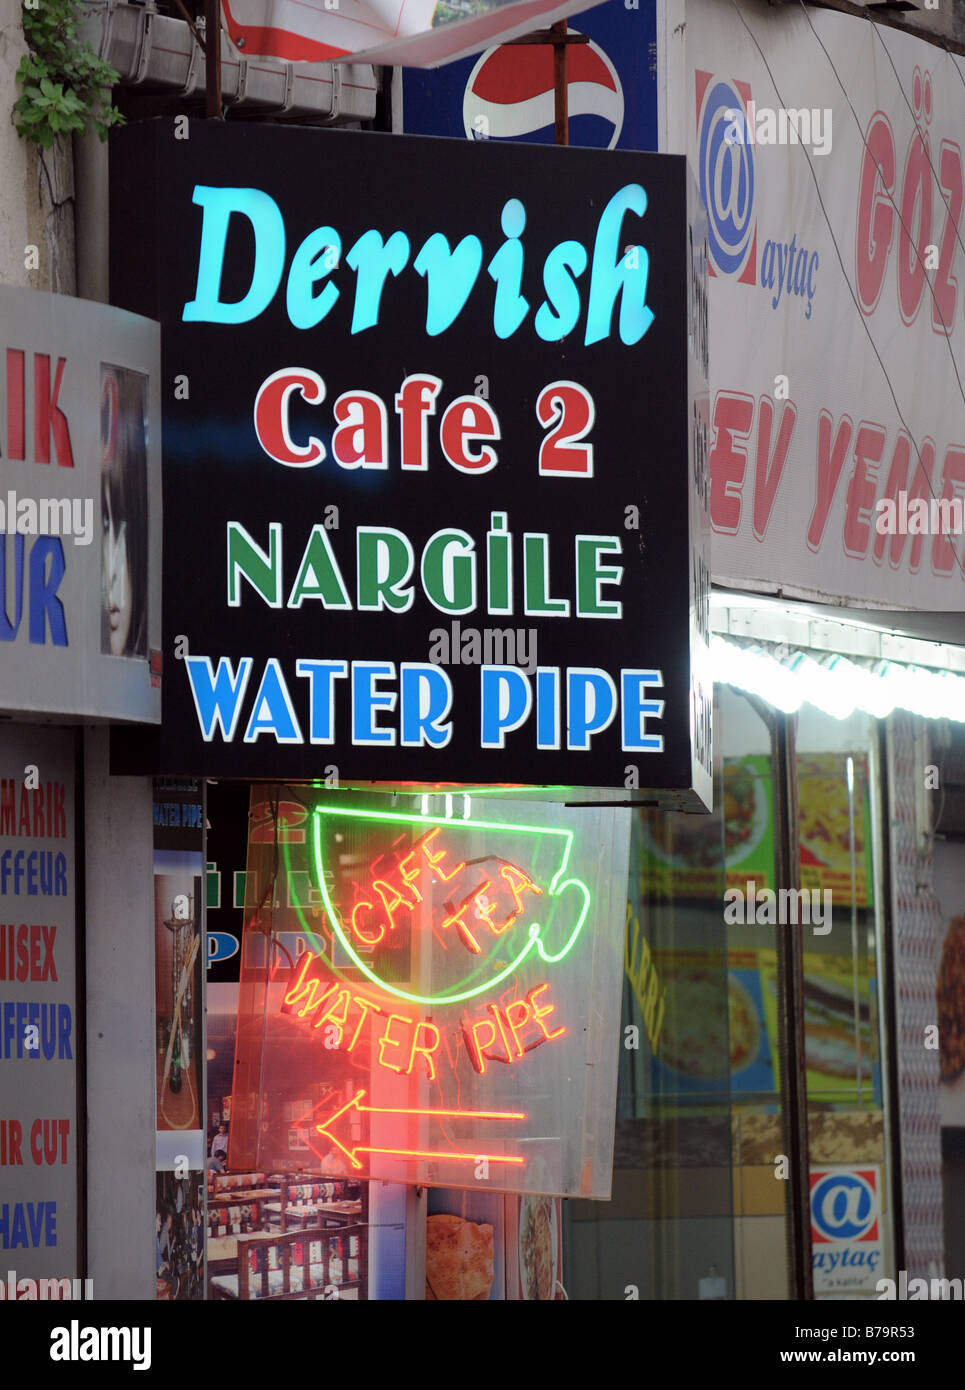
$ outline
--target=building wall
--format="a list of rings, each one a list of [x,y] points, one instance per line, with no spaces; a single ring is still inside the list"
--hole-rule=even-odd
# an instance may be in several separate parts
[[[154,1299],[155,1123],[154,954],[153,931],[153,815],[151,779],[109,777],[107,728],[87,729],[85,740],[85,808],[87,820],[86,905],[88,1185],[88,1275],[93,1279],[95,1299]]]
[[[108,731],[105,725],[85,733],[85,784],[77,796],[86,813],[87,1153],[88,1191],[87,1231],[88,1265],[77,1273],[92,1278],[95,1298],[154,1298],[154,1164],[153,913],[153,829],[150,779],[110,778],[108,771]],[[19,94],[15,75],[25,49],[18,0],[0,0],[0,283],[72,295],[76,292],[73,163],[70,143],[46,153],[17,135],[10,114]]]
[[[41,152],[38,147],[18,136],[9,116],[20,94],[15,75],[25,48],[18,0],[0,0],[0,213],[0,283],[70,294],[75,292],[73,206],[73,168],[69,142],[49,152]],[[36,269],[29,253],[29,247],[36,247]]]

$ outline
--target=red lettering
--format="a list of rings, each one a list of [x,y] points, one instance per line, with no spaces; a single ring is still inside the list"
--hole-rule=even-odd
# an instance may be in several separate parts
[[[55,925],[41,925],[38,930],[42,933],[45,952],[45,956],[42,973],[39,979],[44,980],[49,979],[56,982],[58,977],[55,966],[53,949],[57,929]]]
[[[877,305],[884,279],[893,235],[895,212],[890,200],[895,180],[895,156],[894,139],[887,116],[879,112],[872,117],[867,130],[859,187],[856,234],[856,281],[860,305],[865,316],[873,313]]]
[[[454,878],[465,866],[465,862],[461,861],[447,874],[441,866],[442,862],[447,856],[448,851],[442,850],[434,854],[429,847],[436,836],[441,832],[438,827],[423,837],[420,843],[424,854],[433,872],[442,881],[447,882]]]
[[[934,441],[927,437],[922,443],[919,459],[914,475],[912,488],[909,493],[909,510],[914,499],[930,499],[932,495],[932,478],[936,455]],[[916,534],[911,537],[909,568],[911,573],[917,573],[920,566],[925,539],[924,534]]]
[[[949,504],[943,509],[947,515],[952,513],[951,501],[958,496],[960,500],[965,490],[965,454],[962,450],[951,447],[945,453],[940,504],[944,502]],[[941,531],[934,536],[932,550],[932,568],[938,574],[949,574],[959,563],[955,548],[945,532],[951,525],[950,518],[947,524],[940,511]]]
[[[895,444],[883,499],[890,499],[897,502],[899,492],[907,492],[907,478],[910,459],[910,436],[903,430],[899,430]],[[889,560],[892,568],[897,568],[903,552],[906,538],[905,534],[896,532],[890,536],[891,544]],[[873,546],[873,558],[876,563],[881,563],[889,538],[888,533],[876,533]]]
[[[753,420],[754,398],[737,392],[721,391],[715,396],[713,423],[714,439],[709,458],[710,492],[710,513],[713,530],[734,535],[740,527],[742,505],[741,496],[747,460],[746,450],[735,442],[736,438],[744,439],[749,436]]]
[[[58,466],[73,468],[74,464],[67,421],[58,403],[66,362],[62,356],[57,359],[53,388],[50,383],[50,355],[34,353],[34,454],[37,463],[50,464],[50,440],[53,435]]]
[[[550,1033],[542,1020],[555,1011],[555,1006],[551,1005],[540,1007],[537,1003],[538,996],[549,988],[549,984],[545,983],[530,991],[526,998],[532,1011],[532,1016],[542,1031],[546,1040],[552,1040],[564,1034],[566,1030],[563,1026]]]
[[[435,400],[442,386],[442,380],[429,374],[410,376],[405,378],[395,399],[395,409],[400,418],[401,454],[401,468],[425,472],[428,468],[426,416],[435,414]]]
[[[378,396],[363,390],[342,393],[335,402],[333,410],[337,425],[332,437],[332,452],[338,463],[345,468],[361,467],[384,469],[388,467],[388,429],[385,405]]]
[[[875,502],[877,471],[884,447],[886,431],[882,426],[862,421],[858,428],[854,451],[856,463],[847,489],[847,506],[843,536],[845,553],[862,559],[867,551],[871,533],[869,518]]]
[[[425,1060],[430,1081],[434,1080],[436,1073],[432,1055],[439,1048],[441,1037],[439,1030],[433,1023],[426,1021],[421,1021],[415,1024],[406,1074],[411,1074],[414,1068],[416,1053],[420,1054]],[[424,1032],[428,1041],[424,1043],[420,1043],[420,1038]]]
[[[552,474],[586,477],[593,477],[593,445],[582,441],[594,424],[595,406],[592,398],[582,386],[570,381],[556,381],[541,391],[536,403],[537,418],[544,429],[554,426],[541,443],[538,460],[538,470],[541,475]]]
[[[20,1122],[14,1119],[4,1120],[0,1119],[0,1166],[9,1166],[22,1165],[22,1127]]]
[[[486,880],[471,891],[469,895],[455,909],[451,903],[446,904],[448,914],[441,924],[443,930],[451,926],[455,927],[463,943],[472,954],[479,954],[481,949],[477,941],[465,920],[466,915],[480,895],[484,894],[491,885],[491,880]]]
[[[25,351],[8,348],[6,352],[6,427],[8,459],[12,461],[26,461],[25,394]]]
[[[936,332],[950,334],[956,313],[958,281],[951,273],[965,196],[961,152],[957,144],[943,140],[940,150],[939,165],[939,181],[945,195],[946,213],[939,251],[939,262],[933,282],[932,313],[932,325]]]
[[[410,1020],[404,1016],[398,1015],[389,1015],[384,1029],[379,1041],[379,1051],[378,1060],[381,1065],[399,1073],[404,1072],[404,1067],[386,1060],[385,1055],[386,1048],[396,1048],[401,1052],[403,1048],[403,1040],[392,1037],[392,1025],[397,1021],[408,1026]]]
[[[501,436],[498,420],[493,410],[485,400],[474,396],[459,396],[444,411],[440,426],[440,443],[444,456],[451,465],[462,472],[485,473],[492,469],[498,462],[496,452],[481,441],[500,440]],[[467,447],[470,441],[480,441],[482,445],[474,453]]]
[[[757,443],[755,492],[753,509],[754,517],[753,523],[755,535],[759,541],[764,538],[776,493],[782,477],[797,416],[796,408],[790,400],[785,401],[773,457],[769,460],[771,431],[774,413],[774,405],[770,396],[764,395],[760,398]]]
[[[828,518],[850,443],[853,427],[853,423],[848,415],[844,415],[834,434],[832,443],[832,417],[828,411],[820,410],[818,427],[817,470],[817,494],[807,533],[807,542],[810,549],[817,551],[821,546]]]
[[[311,436],[306,446],[296,445],[290,436],[288,418],[290,397],[296,391],[310,404],[321,403],[325,394],[325,385],[320,376],[308,369],[284,368],[274,373],[263,382],[257,393],[254,409],[254,425],[259,444],[268,456],[285,466],[298,467],[312,467],[326,456],[321,440]]]
[[[916,129],[909,146],[903,181],[900,223],[898,237],[898,294],[900,311],[905,324],[911,324],[917,317],[925,284],[925,268],[923,259],[926,246],[930,243],[932,202],[930,157],[927,139]],[[914,239],[911,234],[917,209],[918,236]]]
[[[366,945],[374,945],[381,941],[385,934],[385,925],[381,923],[372,924],[377,932],[374,936],[365,935],[359,923],[358,914],[363,910],[374,911],[374,904],[366,900],[359,900],[354,905],[350,917],[351,927],[356,936]]]

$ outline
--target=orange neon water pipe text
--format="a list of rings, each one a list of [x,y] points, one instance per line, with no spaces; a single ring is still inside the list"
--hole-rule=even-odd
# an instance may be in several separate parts
[[[487,1006],[487,1017],[462,1022],[462,1032],[470,1062],[477,1073],[485,1074],[487,1060],[508,1064],[547,1041],[554,1040],[565,1035],[566,1029],[562,1026],[551,1031],[544,1020],[555,1011],[555,1005],[539,1002],[541,996],[549,987],[547,982],[529,991],[524,999],[512,1001],[503,1008],[493,1003]]]

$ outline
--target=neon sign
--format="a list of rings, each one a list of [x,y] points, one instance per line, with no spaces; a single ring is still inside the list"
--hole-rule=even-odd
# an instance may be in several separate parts
[[[534,953],[547,965],[562,961],[574,947],[586,921],[591,903],[590,890],[582,879],[565,877],[573,849],[573,831],[469,819],[445,822],[447,833],[488,831],[544,837],[561,848],[561,861],[545,892],[513,864],[499,868],[500,891],[509,893],[515,906],[508,916],[493,923],[496,905],[490,906],[485,885],[476,884],[467,901],[451,905],[441,927],[454,926],[470,954],[480,954],[479,942],[466,922],[467,907],[474,905],[486,919],[488,927],[496,936],[515,926],[532,900],[544,899],[549,913],[547,923],[529,921],[523,945],[497,973],[472,985],[431,995],[420,995],[379,977],[362,957],[351,937],[363,942],[366,924],[361,921],[359,908],[376,909],[368,898],[354,904],[347,931],[329,890],[321,828],[326,817],[336,817],[341,821],[357,819],[383,825],[426,826],[436,833],[441,829],[438,819],[412,814],[318,806],[314,807],[312,845],[315,876],[332,931],[351,962],[373,985],[404,1000],[432,1007],[464,1001],[491,990],[503,980],[515,974]],[[393,886],[382,878],[382,890],[372,888],[382,903],[384,917],[375,923],[368,917],[368,928],[381,927],[376,943],[398,924],[394,914],[401,905],[410,910],[424,899],[414,880],[427,871],[444,880],[446,875],[437,872],[444,864],[452,877],[465,863],[453,865],[448,853],[436,848],[433,834],[425,834],[403,862],[408,867]],[[576,921],[558,951],[549,951],[543,934],[568,893],[578,902]],[[425,863],[417,868],[411,861],[421,854]],[[479,898],[487,897],[485,908]]]
[[[361,1114],[407,1116],[434,1119],[452,1118],[499,1121],[524,1121],[527,1117],[524,1112],[438,1108],[369,1106],[360,1104],[366,1092],[362,1089],[323,1122],[313,1128],[343,1152],[356,1170],[363,1166],[356,1156],[359,1152],[375,1153],[406,1158],[431,1158],[472,1162],[477,1164],[481,1161],[518,1165],[525,1164],[525,1159],[518,1155],[480,1154],[478,1150],[471,1152],[457,1152],[450,1149],[436,1150],[418,1150],[400,1147],[377,1147],[353,1143],[347,1123],[343,1125],[342,1140],[334,1132],[336,1124],[351,1111]]]
[[[373,1064],[408,1077],[415,1071],[417,1057],[423,1058],[429,1081],[437,1078],[435,1059],[440,1050],[444,1034],[434,1022],[397,1013],[350,989],[330,972],[325,959],[308,949],[296,961],[293,980],[283,998],[282,1011],[303,1020],[317,1013],[311,1022],[314,1030],[328,1024],[337,1029],[338,1042],[326,1041],[327,1048],[353,1054],[362,1038],[364,1025],[370,1023],[367,1040],[371,1047]],[[482,1018],[461,1017],[458,1031],[472,1068],[478,1074],[485,1074],[487,1060],[512,1063],[542,1044],[566,1035],[565,1026],[554,1027],[546,1022],[557,1007],[542,997],[550,986],[544,982],[530,990],[524,998],[489,1004]]]
[[[417,800],[385,809],[316,786],[302,804],[298,839],[265,833],[259,817],[252,820],[242,972],[236,1087],[244,1156],[289,1172],[309,1159],[317,1172],[457,1187],[485,1183],[490,1190],[606,1194],[611,1158],[608,1124],[616,1078],[612,1040],[618,1021],[621,948],[613,902],[625,903],[626,850],[619,843],[620,810],[496,805],[467,797],[434,814]],[[601,1002],[598,980],[610,973],[615,985]],[[279,785],[269,804],[282,806],[286,789]],[[262,807],[268,788],[258,788],[253,805]],[[298,882],[286,901],[282,884]]]

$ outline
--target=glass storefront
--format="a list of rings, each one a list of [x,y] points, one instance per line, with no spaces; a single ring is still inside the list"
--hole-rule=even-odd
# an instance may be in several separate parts
[[[880,727],[866,714],[838,720],[808,705],[790,716],[728,686],[716,688],[716,754],[713,816],[635,812],[625,951],[624,1005],[613,1203],[567,1203],[567,1278],[571,1298],[757,1299],[874,1295],[875,1281],[894,1266],[884,995],[887,894],[884,874]],[[835,1255],[847,1215],[873,1199],[880,1201],[881,1218],[866,1249],[850,1253],[846,1272]]]

